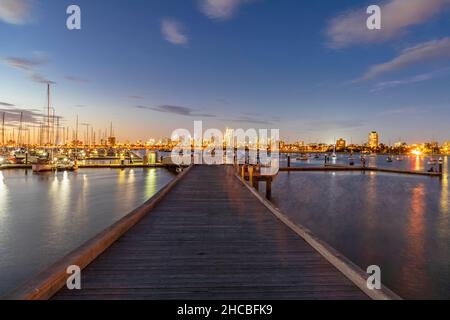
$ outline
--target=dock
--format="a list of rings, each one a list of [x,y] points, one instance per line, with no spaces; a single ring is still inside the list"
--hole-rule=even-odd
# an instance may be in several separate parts
[[[166,168],[171,169],[181,167],[175,164],[157,163],[150,164],[136,163],[131,164],[127,163],[128,164],[78,164],[78,169],[127,169],[150,168]],[[8,164],[6,165],[1,165],[0,170],[32,169],[32,164]]]
[[[280,172],[374,172],[387,173],[407,175],[416,175],[421,176],[436,177],[440,178],[444,176],[442,172],[433,172],[417,171],[409,170],[393,169],[374,167],[351,166],[339,165],[327,165],[325,166],[319,166],[311,167],[307,166],[293,167],[284,167],[279,169]]]
[[[250,186],[241,180],[232,166],[193,166],[181,173],[173,182],[145,204],[49,268],[7,297],[13,299],[186,299],[369,299],[370,292],[364,291],[365,281],[363,272],[332,250],[311,240],[312,236],[306,230],[307,237],[300,236],[302,231],[297,230],[275,214]],[[66,268],[71,265],[79,265],[82,269],[82,290],[69,290],[65,288],[67,276]],[[390,299],[389,290],[374,293],[370,298]]]

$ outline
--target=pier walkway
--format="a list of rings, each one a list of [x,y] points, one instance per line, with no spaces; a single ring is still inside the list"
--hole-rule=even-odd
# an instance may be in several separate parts
[[[196,166],[160,201],[152,211],[82,271],[82,290],[61,290],[52,298],[57,299],[368,299],[365,294],[300,237],[278,219],[236,178],[232,167],[220,166]]]

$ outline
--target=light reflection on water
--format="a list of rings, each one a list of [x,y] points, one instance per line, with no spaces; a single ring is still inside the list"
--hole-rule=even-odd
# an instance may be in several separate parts
[[[133,169],[127,170],[87,169],[74,172],[49,173],[36,175],[22,170],[0,171],[0,296],[5,294],[43,269],[100,232],[146,201],[171,180],[175,176],[164,169]]]
[[[375,264],[381,266],[383,282],[395,292],[405,298],[441,298],[450,299],[450,208],[448,173],[449,169],[449,160],[445,158],[443,178],[379,173],[341,172],[302,172],[280,173],[274,181],[272,202],[296,222],[304,225],[365,270],[370,265]],[[402,162],[402,168],[424,170],[427,166],[425,158],[414,159]],[[385,163],[382,159],[373,159],[378,163]]]

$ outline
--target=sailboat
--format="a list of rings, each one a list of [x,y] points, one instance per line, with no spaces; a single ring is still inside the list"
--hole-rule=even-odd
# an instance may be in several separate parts
[[[353,151],[352,150],[349,157],[349,161],[355,161],[355,159]]]
[[[32,171],[36,173],[52,171],[56,168],[51,159],[51,158],[48,153],[45,153],[45,154],[39,157],[36,163],[32,165]],[[47,136],[50,141],[50,84],[48,84],[47,87],[48,109],[48,119]],[[53,154],[53,150],[52,148],[52,152]]]
[[[332,159],[335,160],[337,159],[336,148],[336,144],[334,144],[334,147],[333,152],[331,156]]]
[[[428,162],[429,165],[436,165],[438,162],[439,161],[432,156]]]
[[[36,173],[53,171],[55,167],[50,159],[49,159],[45,157],[40,157],[35,164],[32,165],[32,171]]]
[[[438,160],[434,157],[434,150],[433,150],[432,154],[429,161],[428,160],[428,165],[434,165],[438,164]]]
[[[300,157],[299,157],[295,160],[302,161],[306,161],[308,160],[308,156],[305,154],[301,154]]]

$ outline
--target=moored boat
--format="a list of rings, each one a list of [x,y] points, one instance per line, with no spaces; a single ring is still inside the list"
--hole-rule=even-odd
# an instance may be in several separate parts
[[[37,162],[38,163],[32,164],[32,171],[36,173],[53,171],[55,169],[55,165],[49,160],[46,158],[39,158]]]

